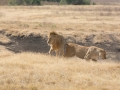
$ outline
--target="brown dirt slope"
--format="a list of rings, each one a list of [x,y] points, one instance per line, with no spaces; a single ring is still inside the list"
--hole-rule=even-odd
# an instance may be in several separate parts
[[[93,34],[89,34],[91,35],[82,35],[81,37],[79,36],[66,36],[64,35],[65,38],[67,42],[72,42],[80,44],[80,45],[89,46],[93,45],[94,46],[100,47],[106,50],[107,52],[107,58],[116,60],[120,60],[120,34],[97,34],[99,35]],[[47,53],[49,50],[49,46],[47,44],[47,34],[44,38],[41,34],[41,36],[36,36],[33,34],[31,34],[28,36],[27,37],[23,35],[24,36],[12,36],[9,34],[5,34],[8,38],[9,39],[10,39],[8,43],[0,41],[0,45],[4,46],[10,51],[12,51],[16,53],[25,52],[34,52]],[[4,32],[1,31],[0,34],[4,35]]]

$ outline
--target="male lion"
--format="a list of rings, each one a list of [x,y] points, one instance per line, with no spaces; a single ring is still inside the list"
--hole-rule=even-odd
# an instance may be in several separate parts
[[[84,58],[87,60],[93,59],[91,60],[96,61],[97,61],[98,58],[105,59],[106,59],[106,51],[104,49],[96,47],[97,46],[90,46]]]
[[[66,46],[66,50],[64,56],[65,57],[71,57],[76,56],[82,59],[90,60],[91,59],[94,61],[96,61],[98,56],[100,56],[104,59],[106,59],[106,55],[105,50],[102,49],[94,46],[89,47],[83,46],[73,43],[67,43]]]
[[[60,35],[53,31],[54,32],[50,32],[48,36],[48,42],[47,40],[48,45],[50,45],[49,55],[50,54],[52,54],[55,50],[56,56],[63,56],[64,54],[64,48],[65,42],[64,37]]]

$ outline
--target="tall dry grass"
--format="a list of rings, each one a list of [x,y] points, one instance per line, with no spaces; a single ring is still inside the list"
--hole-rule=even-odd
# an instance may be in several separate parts
[[[63,32],[67,34],[67,33],[72,35],[73,34],[75,34],[75,32],[80,33],[85,33],[89,32],[98,33],[106,32],[113,33],[114,30],[114,33],[119,32],[120,25],[120,17],[119,19],[120,13],[120,7],[118,6],[113,5],[107,6],[102,5],[88,6],[56,6],[52,5],[54,6],[18,6],[10,7],[8,6],[0,7],[0,30],[4,30],[7,34],[18,35],[28,35],[32,33],[33,34],[47,34],[47,32],[52,31]],[[68,32],[69,30],[69,33]]]
[[[104,61],[100,61],[96,63],[94,62],[87,62],[84,60],[83,60],[76,58],[68,58],[70,59],[63,58],[53,57],[46,55],[45,55],[38,53],[22,53],[20,54],[10,54],[9,56],[2,58],[0,58],[0,89],[3,90],[115,90],[113,89],[118,90],[120,89],[120,74],[119,76],[120,70],[120,65],[119,63]]]

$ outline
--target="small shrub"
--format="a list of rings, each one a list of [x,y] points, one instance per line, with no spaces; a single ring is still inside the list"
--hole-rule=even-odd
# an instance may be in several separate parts
[[[67,5],[68,4],[66,0],[61,0],[60,3],[62,5]]]
[[[83,0],[83,4],[86,5],[90,5],[90,0]]]
[[[41,4],[41,0],[9,0],[9,4],[12,5],[40,5]]]
[[[93,5],[96,5],[95,1],[94,3],[93,1]]]
[[[61,0],[60,3],[61,4],[68,4],[81,5],[90,5],[90,0]]]

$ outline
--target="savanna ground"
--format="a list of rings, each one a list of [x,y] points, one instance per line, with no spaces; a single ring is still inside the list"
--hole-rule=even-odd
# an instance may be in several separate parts
[[[20,7],[14,6],[15,7],[9,6],[1,6],[0,9],[0,90],[119,90],[120,88],[120,16],[120,6],[116,6],[112,5],[109,6],[99,5],[94,6],[89,6],[33,6],[18,6]],[[76,57],[70,58],[61,58],[47,55],[49,48],[47,44],[47,34],[51,31],[55,31],[64,36],[67,42],[73,42],[77,43],[81,45],[89,46],[94,45],[103,48],[107,51],[107,60],[100,60],[96,63],[91,61],[92,62],[87,62],[83,60]]]

